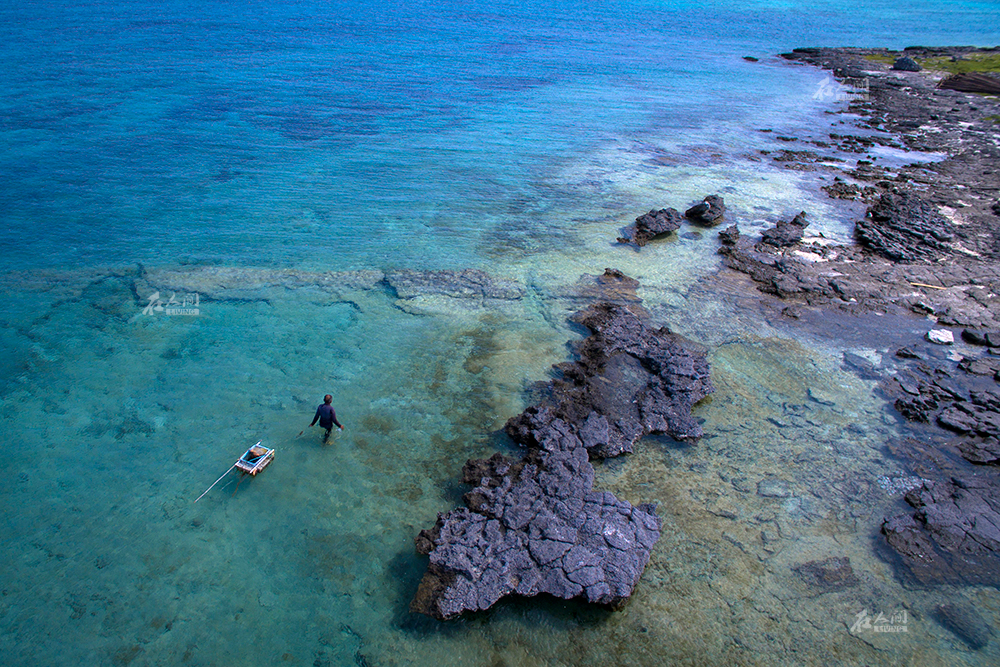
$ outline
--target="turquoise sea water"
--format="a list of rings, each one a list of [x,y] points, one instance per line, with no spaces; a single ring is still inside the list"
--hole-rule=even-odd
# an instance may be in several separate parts
[[[716,233],[686,226],[677,237],[635,252],[613,243],[621,228],[649,208],[683,207],[719,192],[746,234],[807,209],[814,233],[845,241],[860,208],[825,197],[820,174],[781,169],[758,153],[787,146],[776,135],[818,139],[847,128],[825,91],[826,74],[779,60],[774,54],[805,45],[995,44],[1000,8],[993,2],[913,2],[895,9],[881,2],[474,2],[0,3],[0,419],[7,458],[0,551],[0,645],[6,665],[299,665],[996,664],[997,642],[974,652],[931,618],[942,600],[966,603],[996,624],[1000,599],[992,589],[908,590],[877,553],[879,519],[902,506],[884,483],[910,475],[885,449],[899,426],[867,382],[840,368],[845,349],[877,360],[886,350],[870,343],[814,337],[774,323],[740,304],[747,285],[715,282]],[[498,429],[525,406],[527,389],[569,354],[566,342],[580,335],[565,319],[587,301],[577,280],[611,265],[638,279],[654,318],[709,346],[717,394],[698,409],[707,437],[693,447],[649,438],[633,456],[598,466],[598,484],[632,502],[658,501],[666,529],[631,603],[619,614],[551,600],[507,601],[488,613],[442,624],[406,611],[426,561],[413,552],[412,537],[461,501],[460,468],[465,459],[510,447]],[[430,285],[403,295],[379,279],[398,270],[480,270],[519,287],[518,298],[488,301]],[[793,568],[803,562],[848,556],[860,583],[848,591],[820,594],[802,588]],[[254,480],[228,477],[196,505],[193,500],[258,439],[278,450],[274,464]],[[332,393],[345,431],[325,446],[314,428],[298,438],[324,393]],[[909,613],[907,633],[888,636],[849,630],[859,611]],[[197,316],[144,310],[154,294],[198,301]],[[785,482],[784,495],[758,495],[757,483]]]

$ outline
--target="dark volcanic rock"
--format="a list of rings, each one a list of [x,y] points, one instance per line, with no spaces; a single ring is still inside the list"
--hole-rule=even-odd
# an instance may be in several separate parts
[[[995,476],[969,476],[938,482],[928,481],[906,494],[905,499],[915,509],[914,513],[886,519],[881,528],[891,546],[896,550],[915,579],[925,584],[945,582],[992,585],[1000,585],[1000,480]]]
[[[962,339],[966,342],[975,345],[994,347],[1000,347],[1000,332],[993,331],[989,332],[978,331],[967,328],[962,331]]]
[[[921,66],[913,59],[907,56],[903,56],[895,59],[892,69],[899,71],[918,72],[922,70]]]
[[[1000,392],[987,390],[980,392],[972,392],[970,400],[955,401],[952,405],[943,410],[937,417],[937,421],[941,426],[960,433],[967,433],[984,437],[1000,437]]]
[[[652,329],[629,307],[602,302],[578,314],[575,319],[592,331],[592,335],[578,345],[579,360],[558,365],[563,376],[551,383],[551,396],[541,405],[532,407],[507,422],[506,431],[517,442],[530,448],[539,446],[539,433],[544,433],[546,424],[557,418],[569,423],[592,456],[602,458],[612,457],[631,451],[634,443],[646,434],[665,434],[679,440],[694,440],[702,435],[700,424],[691,415],[692,406],[715,390],[710,381],[706,350],[664,328]]]
[[[822,188],[830,197],[835,198],[852,200],[861,195],[862,191],[860,186],[848,183],[838,178],[832,185],[822,186]]]
[[[641,216],[637,217],[635,223],[624,231],[624,236],[617,239],[621,243],[633,243],[640,247],[645,245],[654,238],[660,235],[675,231],[680,227],[684,217],[676,210],[672,208],[658,210],[653,210]]]
[[[687,218],[700,223],[710,225],[717,224],[724,214],[726,209],[723,198],[718,195],[709,195],[700,203],[688,209],[684,214]]]
[[[571,423],[584,424],[593,419],[604,418],[609,424],[607,442],[588,445],[591,454],[600,457],[615,456],[630,449],[638,438],[648,434],[665,434],[679,440],[693,440],[702,436],[701,426],[691,415],[692,406],[714,391],[710,378],[706,349],[664,328],[654,329],[646,326],[640,314],[630,307],[601,303],[577,314],[575,320],[593,333],[576,348],[580,360],[558,365],[564,377],[553,382],[552,408]],[[522,444],[529,443],[518,439],[508,423],[508,433]]]
[[[1000,94],[1000,79],[985,73],[971,72],[957,74],[947,77],[938,84],[939,88],[975,93]]]
[[[996,438],[987,438],[983,440],[967,440],[959,443],[958,447],[960,452],[965,459],[975,464],[1000,466],[1000,441]]]
[[[916,195],[907,193],[887,193],[882,195],[877,203],[869,209],[865,219],[857,222],[855,232],[858,241],[867,248],[891,260],[910,262],[921,260],[936,260],[950,252],[949,242],[954,236],[952,224],[937,211],[933,206]]]
[[[731,225],[719,233],[720,240],[723,246],[734,247],[738,244],[740,237],[740,232],[737,225]]]
[[[762,242],[771,245],[779,247],[785,247],[793,245],[801,241],[804,234],[804,229],[809,225],[805,219],[806,214],[803,210],[790,221],[779,221],[776,227],[764,231],[762,235]]]
[[[533,596],[543,592],[565,599],[579,597],[594,603],[616,606],[626,602],[648,561],[650,550],[659,537],[660,522],[652,506],[634,507],[611,494],[591,491],[594,473],[584,448],[565,423],[556,420],[542,446],[532,454],[537,463],[510,464],[498,461],[493,474],[482,477],[465,498],[472,509],[457,509],[441,516],[428,569],[410,609],[443,619],[468,611],[485,610],[506,594]]]
[[[506,594],[532,596],[543,593],[617,607],[627,602],[659,537],[660,522],[652,505],[633,506],[610,493],[593,491],[594,472],[589,456],[614,456],[629,450],[637,439],[650,432],[690,439],[701,435],[700,426],[690,413],[692,405],[712,391],[705,350],[666,330],[647,327],[638,306],[600,303],[578,314],[576,319],[593,333],[578,346],[579,360],[559,365],[563,378],[552,381],[548,399],[507,422],[506,432],[528,452],[517,462],[497,454],[487,460],[470,460],[463,469],[463,480],[475,487],[464,496],[466,507],[440,515],[434,529],[422,531],[416,540],[418,552],[429,554],[429,566],[411,605],[411,610],[442,619],[489,607]]]

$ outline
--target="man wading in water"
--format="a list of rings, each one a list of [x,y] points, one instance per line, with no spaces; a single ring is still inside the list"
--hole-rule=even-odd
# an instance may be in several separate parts
[[[321,427],[325,428],[324,445],[328,442],[329,437],[333,427],[335,424],[341,432],[344,428],[337,420],[335,411],[332,405],[332,395],[324,395],[324,403],[318,406],[314,418],[309,426],[314,426],[318,420]]]

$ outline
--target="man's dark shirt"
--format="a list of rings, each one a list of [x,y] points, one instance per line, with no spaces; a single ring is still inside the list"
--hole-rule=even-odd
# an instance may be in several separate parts
[[[332,405],[329,405],[324,403],[318,407],[313,422],[315,422],[318,418],[320,426],[327,429],[331,429],[335,425],[339,428],[343,428],[337,420],[335,411]]]

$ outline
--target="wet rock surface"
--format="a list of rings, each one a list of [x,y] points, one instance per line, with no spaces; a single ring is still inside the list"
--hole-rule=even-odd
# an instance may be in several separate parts
[[[653,210],[636,218],[635,223],[624,230],[623,235],[616,240],[621,243],[631,243],[641,247],[645,245],[655,237],[675,231],[680,228],[684,217],[674,208],[667,209]]]
[[[907,493],[905,499],[915,510],[913,514],[904,514],[886,519],[881,528],[888,542],[900,554],[912,578],[923,584],[941,583],[997,585],[1000,571],[1000,482],[995,475],[968,476],[943,481],[926,481],[918,488]]]
[[[954,240],[953,225],[947,220],[929,203],[915,195],[904,192],[882,194],[878,201],[869,208],[865,219],[856,223],[855,234],[860,244],[876,253],[894,261],[911,262],[922,260],[935,261],[950,252],[949,241]]]
[[[789,221],[779,221],[775,227],[764,231],[762,235],[762,243],[778,247],[786,247],[794,245],[802,240],[805,229],[808,225],[805,212],[801,212]]]
[[[684,216],[693,221],[706,225],[713,225],[718,224],[725,213],[726,209],[723,198],[718,195],[709,195],[704,198],[703,201],[691,207],[685,211]]]
[[[914,511],[883,519],[882,531],[889,545],[896,551],[906,576],[923,584],[939,583],[1000,585],[1000,476],[995,466],[1000,462],[1000,387],[997,383],[1000,360],[980,349],[978,355],[936,358],[932,349],[915,347],[897,355],[902,365],[881,383],[881,390],[905,419],[926,428],[917,437],[895,445],[895,453],[913,461],[923,481],[904,496]]]
[[[639,438],[648,433],[663,433],[679,439],[695,439],[701,435],[700,426],[690,413],[693,405],[713,391],[705,351],[665,329],[653,329],[644,322],[645,312],[638,306],[601,302],[579,313],[575,319],[592,333],[576,347],[579,360],[558,365],[562,377],[549,383],[546,399],[507,422],[506,431],[526,452],[519,461],[497,454],[486,460],[468,460],[463,470],[463,481],[474,488],[463,496],[466,506],[441,515],[433,529],[422,531],[416,540],[417,551],[429,555],[428,569],[411,604],[411,610],[442,619],[487,608],[506,595],[534,596],[542,593],[616,607],[626,603],[639,579],[661,531],[654,505],[633,506],[608,492],[595,491],[591,456],[606,457],[628,452]]]

